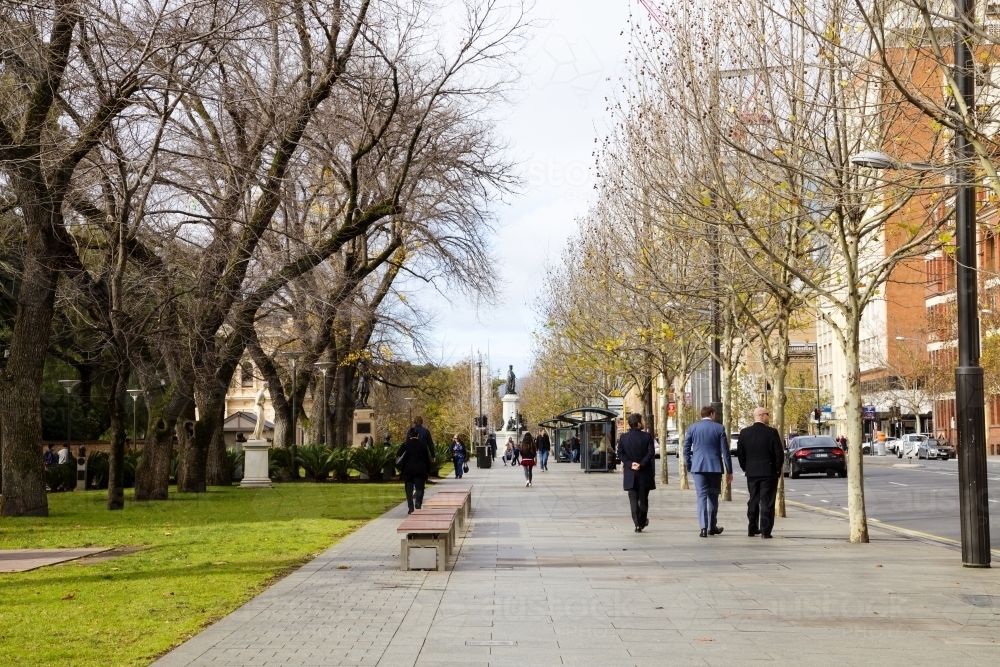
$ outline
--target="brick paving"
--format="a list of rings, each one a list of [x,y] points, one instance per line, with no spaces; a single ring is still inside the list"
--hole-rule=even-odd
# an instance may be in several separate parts
[[[462,481],[475,483],[473,517],[453,570],[446,572],[399,572],[396,526],[405,515],[405,505],[389,511],[227,617],[157,661],[154,667],[283,665],[412,667],[577,665],[581,667],[689,665],[936,665],[994,664],[1000,639],[1000,570],[962,569],[956,550],[874,528],[871,545],[848,545],[844,519],[795,507],[776,524],[773,541],[746,537],[744,496],[721,506],[722,536],[699,539],[692,491],[681,491],[675,481],[651,494],[651,525],[641,535],[633,532],[619,474],[584,474],[571,464],[551,464],[551,473],[536,472],[534,487],[525,489],[520,471],[502,467],[473,471]]]

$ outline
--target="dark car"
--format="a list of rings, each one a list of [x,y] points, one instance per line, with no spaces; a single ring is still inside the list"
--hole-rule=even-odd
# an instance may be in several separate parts
[[[832,437],[824,436],[799,436],[790,441],[785,454],[786,458],[785,471],[793,478],[798,478],[803,474],[820,474],[824,473],[831,477],[835,475],[846,478],[847,474],[845,452]]]

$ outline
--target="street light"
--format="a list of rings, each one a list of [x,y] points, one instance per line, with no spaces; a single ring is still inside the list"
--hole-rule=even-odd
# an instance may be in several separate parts
[[[291,447],[291,454],[292,468],[291,475],[293,480],[298,478],[297,451],[297,362],[303,353],[299,352],[284,352],[282,355],[290,361],[292,372],[292,382],[291,387],[292,401],[291,428],[293,439]]]
[[[329,424],[327,384],[327,376],[329,369],[336,364],[333,362],[316,362],[314,365],[322,371],[323,381],[323,401],[322,405],[324,424],[324,443],[329,447],[330,442],[329,435]]]
[[[136,420],[137,404],[138,397],[142,394],[142,390],[136,389],[131,389],[126,391],[131,397],[133,401],[133,445],[138,441],[137,434]]]
[[[67,416],[66,420],[67,432],[67,438],[66,445],[68,450],[71,449],[71,414],[72,406],[71,395],[73,390],[80,382],[80,380],[59,380],[59,382],[65,389],[67,393]]]
[[[408,415],[409,423],[408,428],[412,425],[413,421],[412,420],[412,404],[416,397],[403,397],[408,403]]]
[[[980,353],[977,276],[976,209],[973,164],[975,153],[965,133],[957,130],[954,134],[954,166],[956,189],[956,294],[958,317],[958,365],[955,371],[955,388],[962,554],[963,565],[967,567],[989,567],[991,559],[986,461],[984,386],[983,370],[979,362]],[[974,19],[975,0],[955,0],[954,79],[966,109],[976,109],[975,77],[970,28]],[[866,162],[860,153],[850,159],[855,165],[879,168],[876,162]]]

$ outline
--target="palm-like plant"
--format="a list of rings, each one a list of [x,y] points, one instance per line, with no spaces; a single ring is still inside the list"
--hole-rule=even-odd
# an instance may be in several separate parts
[[[440,477],[440,469],[444,463],[451,460],[450,446],[447,444],[439,444],[435,446],[434,453],[435,459],[431,464],[430,472],[432,477]]]
[[[307,474],[312,476],[316,482],[322,482],[326,480],[330,473],[336,471],[335,460],[335,453],[325,446],[316,444],[300,446],[297,451],[297,460]]]
[[[372,447],[361,447],[353,450],[352,455],[352,466],[360,472],[368,476],[371,480],[381,479],[385,468],[394,461],[393,451],[381,446],[374,446]]]
[[[336,479],[344,481],[350,478],[350,470],[353,464],[351,450],[344,448],[337,447],[332,449],[331,456],[331,467]]]

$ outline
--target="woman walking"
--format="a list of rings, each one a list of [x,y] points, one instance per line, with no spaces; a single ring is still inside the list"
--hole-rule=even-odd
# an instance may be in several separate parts
[[[467,450],[459,435],[455,434],[452,442],[450,448],[455,470],[456,478],[461,479],[463,475],[465,462],[467,459]]]
[[[434,455],[426,443],[421,442],[420,435],[416,428],[411,428],[407,433],[402,445],[397,453],[397,459],[404,484],[408,508],[408,513],[412,514],[414,509],[421,509],[426,482],[429,475]]]
[[[523,468],[526,481],[525,487],[530,487],[532,483],[532,471],[535,464],[535,456],[536,450],[533,437],[530,433],[525,433],[521,443],[520,451],[521,455],[521,460],[520,464]]]

